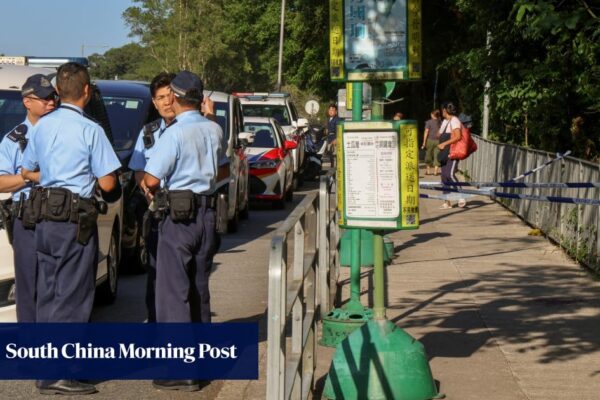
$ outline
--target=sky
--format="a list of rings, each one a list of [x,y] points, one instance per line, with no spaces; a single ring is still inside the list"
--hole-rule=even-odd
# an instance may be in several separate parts
[[[1,5],[0,20],[0,54],[12,56],[32,56],[53,57],[82,56],[82,47],[85,56],[95,53],[102,54],[110,48],[119,47],[136,40],[128,36],[129,30],[122,17],[123,10],[133,5],[133,0],[4,0]]]

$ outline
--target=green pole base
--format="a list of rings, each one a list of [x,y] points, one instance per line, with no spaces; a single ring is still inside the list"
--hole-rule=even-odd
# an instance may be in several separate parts
[[[373,311],[368,308],[364,308],[361,304],[362,310],[341,309],[337,308],[329,312],[322,320],[322,335],[319,344],[328,347],[335,347],[340,343],[354,331],[373,318]]]
[[[361,267],[370,267],[374,265],[373,244],[373,233],[369,230],[361,230]],[[351,237],[351,230],[345,230],[341,238],[340,251],[340,265],[343,267],[349,267],[351,263],[351,250],[352,246]],[[384,264],[386,265],[390,264],[394,254],[394,244],[392,240],[384,236]]]
[[[372,320],[358,328],[337,346],[325,385],[323,395],[326,399],[347,400],[424,400],[444,398],[446,396],[438,394],[423,345],[390,321],[385,320]]]

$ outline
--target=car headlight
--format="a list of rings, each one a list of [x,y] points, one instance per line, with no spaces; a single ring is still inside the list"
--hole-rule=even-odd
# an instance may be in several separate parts
[[[250,168],[261,169],[272,169],[277,167],[279,163],[279,161],[275,160],[270,160],[266,161],[261,161],[250,164]]]

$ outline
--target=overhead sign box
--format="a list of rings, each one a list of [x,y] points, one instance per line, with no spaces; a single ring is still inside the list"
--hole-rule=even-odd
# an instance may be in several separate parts
[[[338,206],[340,213],[340,225],[345,228],[364,228],[388,230],[415,229],[419,227],[419,200],[417,122],[410,120],[401,121],[347,122],[338,125],[337,154]]]
[[[421,78],[421,0],[330,0],[330,50],[331,80],[336,81],[408,80]]]

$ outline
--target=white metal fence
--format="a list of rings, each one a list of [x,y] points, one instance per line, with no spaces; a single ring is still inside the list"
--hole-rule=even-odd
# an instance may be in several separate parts
[[[598,226],[600,226],[600,211],[598,206],[565,204],[513,199],[501,199],[504,205],[532,225],[540,229],[548,236],[561,245],[573,258],[600,272],[600,241],[598,235]],[[473,135],[480,149],[459,165],[459,169],[465,171],[470,181],[502,182],[515,177],[555,157],[555,154],[489,141]],[[525,178],[524,182],[600,182],[600,165],[572,157],[567,157],[562,160],[551,164],[538,172]],[[512,193],[598,199],[600,193],[598,189],[591,188],[577,189],[502,189],[497,190]]]
[[[327,311],[331,304],[336,288],[338,257],[339,232],[336,223],[334,198],[335,183],[332,172],[321,178],[319,193],[309,193],[294,210],[275,233],[271,243],[269,268],[267,367],[267,400],[308,399],[314,385],[314,373],[316,364],[317,324],[319,310]]]

